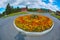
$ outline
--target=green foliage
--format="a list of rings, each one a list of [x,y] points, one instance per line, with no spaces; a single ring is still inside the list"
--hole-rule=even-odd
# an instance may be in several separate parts
[[[55,13],[50,14],[60,20],[60,16],[55,14]]]
[[[19,12],[22,10],[18,7],[16,8],[14,8],[12,13]]]
[[[28,9],[28,11],[37,11],[37,9],[35,8],[32,8]]]
[[[0,18],[1,17],[4,15],[0,14]]]
[[[5,10],[6,15],[10,14],[12,12],[12,8],[9,3],[8,3],[6,7],[6,12]]]
[[[9,2],[6,7],[6,9],[3,13],[3,15],[7,15],[13,13],[20,12],[21,10],[19,7],[15,8],[12,7],[14,6],[10,6]]]
[[[38,16],[33,14],[32,13],[31,18],[36,19],[34,18],[38,18]]]
[[[13,13],[9,14],[9,16],[13,16],[21,14],[28,14],[25,12],[16,12],[18,13]]]
[[[27,14],[27,12],[15,12],[17,13],[12,13],[8,15],[2,17],[6,18],[12,16],[23,14]]]

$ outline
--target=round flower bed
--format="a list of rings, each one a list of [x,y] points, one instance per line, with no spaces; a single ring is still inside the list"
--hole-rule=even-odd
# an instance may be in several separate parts
[[[20,31],[25,33],[29,33],[32,34],[30,33],[35,34],[42,34],[46,33],[52,29],[53,25],[53,21],[49,18],[45,16],[33,14],[30,14],[26,15],[17,17],[14,21],[14,26]]]

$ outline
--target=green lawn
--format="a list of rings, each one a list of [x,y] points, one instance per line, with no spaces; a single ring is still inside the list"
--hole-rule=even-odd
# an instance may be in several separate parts
[[[27,12],[19,12],[15,13],[12,13],[6,16],[3,16],[3,18],[4,18],[17,15],[23,14],[27,14]],[[50,14],[60,20],[60,16],[55,14],[56,13],[52,13]],[[38,13],[39,13],[39,12],[38,11]]]
[[[18,12],[16,13],[12,13],[8,15],[3,16],[4,18],[12,16],[23,14],[27,14],[27,12]]]
[[[50,14],[60,20],[60,16],[55,14],[55,13]]]

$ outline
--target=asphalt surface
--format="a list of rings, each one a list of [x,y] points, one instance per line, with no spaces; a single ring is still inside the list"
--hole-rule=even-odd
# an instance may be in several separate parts
[[[59,20],[56,18],[52,16],[48,13],[45,13],[40,15],[44,15],[47,16],[51,18],[52,18],[54,22],[54,26],[52,30],[48,33],[44,35],[40,36],[30,37],[32,36],[27,36],[23,34],[16,30],[13,24],[13,20],[18,16],[15,16],[4,18],[0,18],[0,40],[60,40],[60,20]],[[17,15],[19,16],[21,15]]]

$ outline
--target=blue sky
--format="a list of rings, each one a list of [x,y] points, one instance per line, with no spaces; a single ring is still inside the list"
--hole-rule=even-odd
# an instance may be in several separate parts
[[[54,11],[59,10],[60,12],[60,1],[58,0],[0,0],[0,13],[4,12],[7,4],[10,3],[11,6],[15,7],[19,6],[17,7],[25,7],[27,4],[29,8],[46,8]]]

